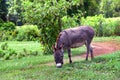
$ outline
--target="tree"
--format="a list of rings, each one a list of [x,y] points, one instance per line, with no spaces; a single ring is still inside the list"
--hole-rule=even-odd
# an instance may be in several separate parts
[[[80,0],[83,2],[79,3],[80,4],[76,6],[76,5],[71,6],[70,10],[69,8],[68,11],[68,15],[73,16],[73,14],[81,13],[78,11],[81,11],[82,15],[82,16],[86,17],[87,16],[93,16],[97,14],[99,14],[99,4],[101,1],[102,0],[97,1],[99,0]]]
[[[7,13],[7,9],[6,0],[0,0],[0,18],[4,21],[8,20],[6,18]]]
[[[40,41],[41,41],[45,48],[44,53],[47,53],[48,54],[52,52],[52,43],[53,45],[59,32],[61,31],[63,23],[62,22],[61,18],[66,15],[67,15],[67,10],[71,8],[72,5],[79,5],[80,1],[80,0],[71,1],[61,0],[31,0],[33,1],[29,0],[31,1],[26,1],[22,3],[22,6],[24,6],[23,13],[24,20],[25,22],[38,25],[39,29],[41,30],[40,34],[41,38],[40,36]]]
[[[17,25],[19,25],[18,22],[22,22],[22,13],[21,15],[22,11],[22,7],[21,4],[22,0],[7,0],[8,8],[8,15],[7,13],[8,20],[13,22]]]
[[[120,16],[120,7],[119,3],[120,5],[120,0],[101,0],[100,7],[99,12],[100,10],[100,13],[104,14],[105,17],[109,17]]]

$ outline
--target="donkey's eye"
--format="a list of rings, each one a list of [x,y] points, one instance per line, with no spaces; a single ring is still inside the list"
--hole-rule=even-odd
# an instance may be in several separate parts
[[[63,55],[60,56],[63,57]]]

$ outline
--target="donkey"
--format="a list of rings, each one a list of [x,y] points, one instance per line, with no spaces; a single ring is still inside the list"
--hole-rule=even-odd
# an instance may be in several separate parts
[[[88,26],[80,26],[78,27],[72,28],[61,31],[58,36],[56,42],[55,46],[54,44],[53,47],[54,57],[56,65],[58,68],[62,67],[63,61],[63,57],[64,49],[67,49],[68,52],[69,62],[72,63],[71,56],[71,48],[75,48],[80,47],[85,44],[87,49],[86,58],[87,61],[88,59],[89,51],[91,54],[91,59],[95,58],[94,57],[93,54],[93,50],[91,46],[90,45],[95,33],[93,29],[94,28],[92,28]]]

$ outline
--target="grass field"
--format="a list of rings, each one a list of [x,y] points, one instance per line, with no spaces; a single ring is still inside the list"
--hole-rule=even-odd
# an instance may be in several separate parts
[[[36,51],[42,52],[42,45],[40,45],[40,43],[36,41],[37,42],[33,41],[26,41],[22,42],[16,41],[8,41],[4,42],[0,42],[0,45],[4,43],[7,43],[10,49],[11,48],[15,50],[15,51],[20,52],[25,48],[29,50],[34,50],[34,51],[38,50]]]
[[[120,51],[119,51],[111,54],[97,57],[92,61],[83,61],[85,60],[73,62],[72,64],[64,64],[64,66],[63,67],[59,69],[54,66],[50,66],[46,65],[45,64],[49,62],[54,62],[53,55],[49,55],[45,56],[44,55],[34,56],[30,56],[19,59],[7,60],[1,60],[0,63],[0,80],[119,80],[120,78]],[[26,48],[29,50],[37,50],[42,53],[41,46],[38,42],[17,42],[9,41],[8,44],[11,48],[17,50],[15,51],[20,51],[24,48]],[[112,39],[120,41],[120,37],[106,37],[98,38],[98,37],[93,40],[99,42],[101,41],[114,40]],[[77,51],[79,50],[80,53],[85,52],[85,47],[83,47],[80,49],[74,49],[73,52],[74,55],[73,56],[77,55]],[[65,53],[65,58],[67,58],[67,56]],[[1,45],[3,42],[0,43],[0,44]]]

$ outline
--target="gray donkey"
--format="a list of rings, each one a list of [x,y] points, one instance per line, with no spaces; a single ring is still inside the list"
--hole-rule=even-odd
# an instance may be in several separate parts
[[[93,57],[93,51],[91,46],[90,45],[95,33],[93,29],[94,28],[92,28],[88,26],[80,26],[78,27],[72,28],[64,30],[61,32],[60,33],[57,38],[56,43],[53,47],[54,57],[56,65],[58,68],[62,67],[63,61],[63,55],[64,49],[67,49],[68,52],[69,62],[72,63],[71,56],[71,48],[76,48],[81,46],[85,44],[87,49],[86,58],[87,61],[88,59],[88,55],[90,51],[91,55],[91,59],[93,59],[94,55]]]

